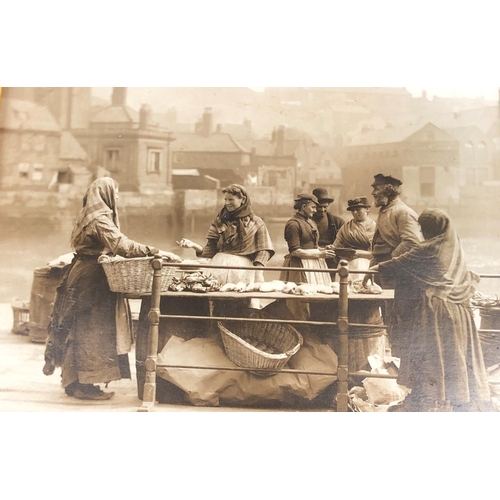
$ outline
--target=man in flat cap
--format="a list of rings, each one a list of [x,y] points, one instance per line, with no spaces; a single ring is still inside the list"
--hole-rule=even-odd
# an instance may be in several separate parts
[[[402,182],[394,177],[377,174],[374,178],[372,194],[375,206],[380,208],[375,233],[372,244],[372,266],[407,252],[423,239],[416,212],[406,205],[400,198]],[[383,283],[383,287],[394,288],[394,280],[389,280],[389,282]]]
[[[372,194],[375,206],[380,208],[375,232],[372,243],[372,258],[369,267],[374,267],[380,263],[407,252],[423,239],[416,212],[405,204],[399,197],[401,193],[401,181],[389,175],[377,174],[374,178]],[[405,341],[397,335],[397,326],[400,322],[400,317],[405,314],[405,309],[413,307],[411,302],[412,298],[405,293],[405,286],[397,276],[390,276],[386,275],[378,275],[382,288],[391,289],[396,288],[396,281],[398,281],[398,296],[395,296],[394,303],[386,301],[384,315],[386,323],[388,327],[387,331],[393,352],[398,355],[398,343]],[[371,275],[366,274],[363,281],[366,284]]]

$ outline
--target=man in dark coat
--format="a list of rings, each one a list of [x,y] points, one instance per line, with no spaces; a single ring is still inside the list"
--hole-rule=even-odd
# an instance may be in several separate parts
[[[317,198],[319,203],[317,206],[316,213],[313,217],[313,220],[317,223],[320,238],[319,239],[319,246],[322,247],[333,244],[340,228],[345,222],[341,217],[335,215],[328,211],[329,205],[334,201],[334,197],[329,197],[327,190],[323,188],[315,188],[313,191],[313,195]]]
[[[423,237],[419,223],[417,214],[400,199],[402,181],[393,177],[377,174],[374,178],[372,194],[375,206],[380,208],[377,220],[376,230],[372,243],[372,258],[369,266],[374,266],[402,255],[409,251],[423,241]],[[395,272],[377,276],[380,280],[380,285],[385,289],[396,289],[393,303],[386,301],[383,314],[388,327],[387,331],[392,350],[395,355],[399,355],[401,343],[404,343],[404,334],[398,326],[402,324],[404,315],[415,308],[413,293],[404,276]],[[367,274],[362,282],[366,283],[371,276]]]

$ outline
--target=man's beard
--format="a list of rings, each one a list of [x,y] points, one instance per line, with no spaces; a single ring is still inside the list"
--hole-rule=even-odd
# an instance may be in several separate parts
[[[316,220],[320,220],[325,217],[326,213],[327,212],[315,212],[317,213],[313,214],[312,218]]]
[[[374,203],[376,207],[383,207],[389,204],[389,198],[385,195],[381,195],[377,197],[374,197]]]

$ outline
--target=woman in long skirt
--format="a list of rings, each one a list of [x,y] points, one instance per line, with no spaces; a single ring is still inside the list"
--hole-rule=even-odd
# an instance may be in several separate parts
[[[479,281],[479,276],[467,269],[459,239],[451,225],[449,217],[444,211],[437,209],[428,209],[423,211],[418,220],[425,239],[410,251],[373,268],[382,272],[395,272],[406,281],[408,288],[408,298],[413,306],[406,309],[396,320],[395,328],[401,355],[401,366],[398,381],[412,389],[403,406],[404,411],[490,411],[494,409],[491,403],[481,346],[470,303],[471,298]]]
[[[119,255],[125,257],[144,257],[159,253],[173,261],[181,261],[175,254],[160,251],[151,246],[141,244],[129,239],[120,231],[116,205],[118,198],[118,184],[108,176],[95,180],[89,187],[83,201],[83,206],[72,233],[71,240],[75,255],[66,275],[57,291],[46,351],[44,373],[50,375],[58,365],[62,367],[62,384],[67,395],[81,399],[100,400],[112,398],[114,392],[104,392],[97,384],[131,377],[128,358],[131,337],[124,299],[121,295],[111,292],[102,265],[97,261],[101,255]]]

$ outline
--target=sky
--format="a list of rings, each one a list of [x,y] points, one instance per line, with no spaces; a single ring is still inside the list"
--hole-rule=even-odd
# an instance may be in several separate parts
[[[488,101],[498,101],[499,91],[499,87],[473,86],[466,87],[444,86],[416,86],[404,87],[415,97],[420,97],[424,89],[427,93],[427,97],[431,100],[433,96],[443,97],[462,98],[478,98],[482,97]],[[151,101],[150,104],[154,104],[154,95],[158,92],[149,94],[147,91],[139,94],[134,93],[135,102],[129,101],[129,105],[136,108],[140,106],[139,100],[143,99],[144,102]],[[96,96],[105,99],[110,99],[112,90],[111,87],[94,87],[92,93]],[[248,87],[255,91],[259,92],[263,91],[265,87]],[[148,99],[148,95],[150,95],[151,99]],[[361,82],[357,85],[362,86]]]

